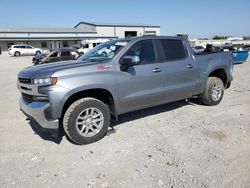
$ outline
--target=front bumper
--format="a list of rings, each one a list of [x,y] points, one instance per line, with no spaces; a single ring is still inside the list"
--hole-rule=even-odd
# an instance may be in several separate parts
[[[21,97],[19,101],[19,105],[22,112],[29,118],[31,118],[37,122],[41,128],[46,129],[52,130],[60,128],[59,127],[59,121],[58,119],[54,120],[50,120],[46,118],[45,114],[45,110],[49,108],[50,106],[48,102],[36,102],[28,103],[24,101],[22,97]]]

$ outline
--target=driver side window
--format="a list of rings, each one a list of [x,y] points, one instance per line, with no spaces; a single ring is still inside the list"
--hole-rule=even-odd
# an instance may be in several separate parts
[[[153,42],[153,40],[144,40],[139,42],[138,42],[131,47],[125,54],[124,56],[138,56],[140,60],[138,64],[140,65],[143,64],[148,64],[155,63],[156,61],[156,57],[155,50]]]

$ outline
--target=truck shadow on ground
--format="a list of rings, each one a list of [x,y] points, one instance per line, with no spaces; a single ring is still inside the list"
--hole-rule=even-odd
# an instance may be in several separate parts
[[[111,129],[108,130],[107,135],[108,136],[115,133],[115,127],[122,124],[123,123],[132,121],[136,120],[149,116],[165,112],[172,111],[187,105],[200,105],[201,103],[199,99],[197,98],[190,98],[192,99],[178,101],[176,102],[166,104],[140,110],[132,112],[127,113],[119,116],[119,120],[117,122],[113,121],[112,121],[111,125]],[[53,142],[57,144],[60,144],[62,140],[65,135],[65,133],[61,125],[58,132],[53,132],[49,133],[44,131],[40,129],[38,124],[35,121],[28,119],[30,125],[34,132],[34,134],[40,136],[42,139]],[[72,143],[68,138],[67,139]]]
[[[56,144],[60,144],[64,135],[65,135],[64,130],[63,132],[62,128],[59,128],[59,129],[58,133],[57,131],[50,131],[49,133],[39,128],[39,124],[36,122],[32,120],[28,119],[26,120],[28,120],[30,125],[34,132],[34,134],[39,136],[44,140],[50,141],[56,143]],[[61,127],[63,126],[59,126]]]
[[[190,98],[192,99],[178,101],[153,107],[127,113],[119,116],[119,120],[116,122],[114,121],[111,123],[112,127],[108,132],[107,135],[109,135],[115,133],[115,127],[121,125],[121,124],[136,120],[149,116],[175,110],[184,106],[191,105],[200,105],[202,104],[198,98]]]

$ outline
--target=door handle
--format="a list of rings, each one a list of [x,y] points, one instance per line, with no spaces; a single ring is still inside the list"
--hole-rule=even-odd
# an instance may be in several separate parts
[[[157,68],[155,68],[151,71],[155,73],[161,72],[161,69]]]
[[[185,67],[187,67],[189,69],[193,68],[193,65],[189,64]]]

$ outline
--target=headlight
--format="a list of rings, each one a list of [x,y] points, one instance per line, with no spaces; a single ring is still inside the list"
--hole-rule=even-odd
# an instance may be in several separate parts
[[[53,77],[49,78],[38,78],[40,79],[36,78],[38,79],[33,79],[33,84],[38,85],[52,85],[52,86],[56,84],[57,82],[57,78],[56,77]]]

